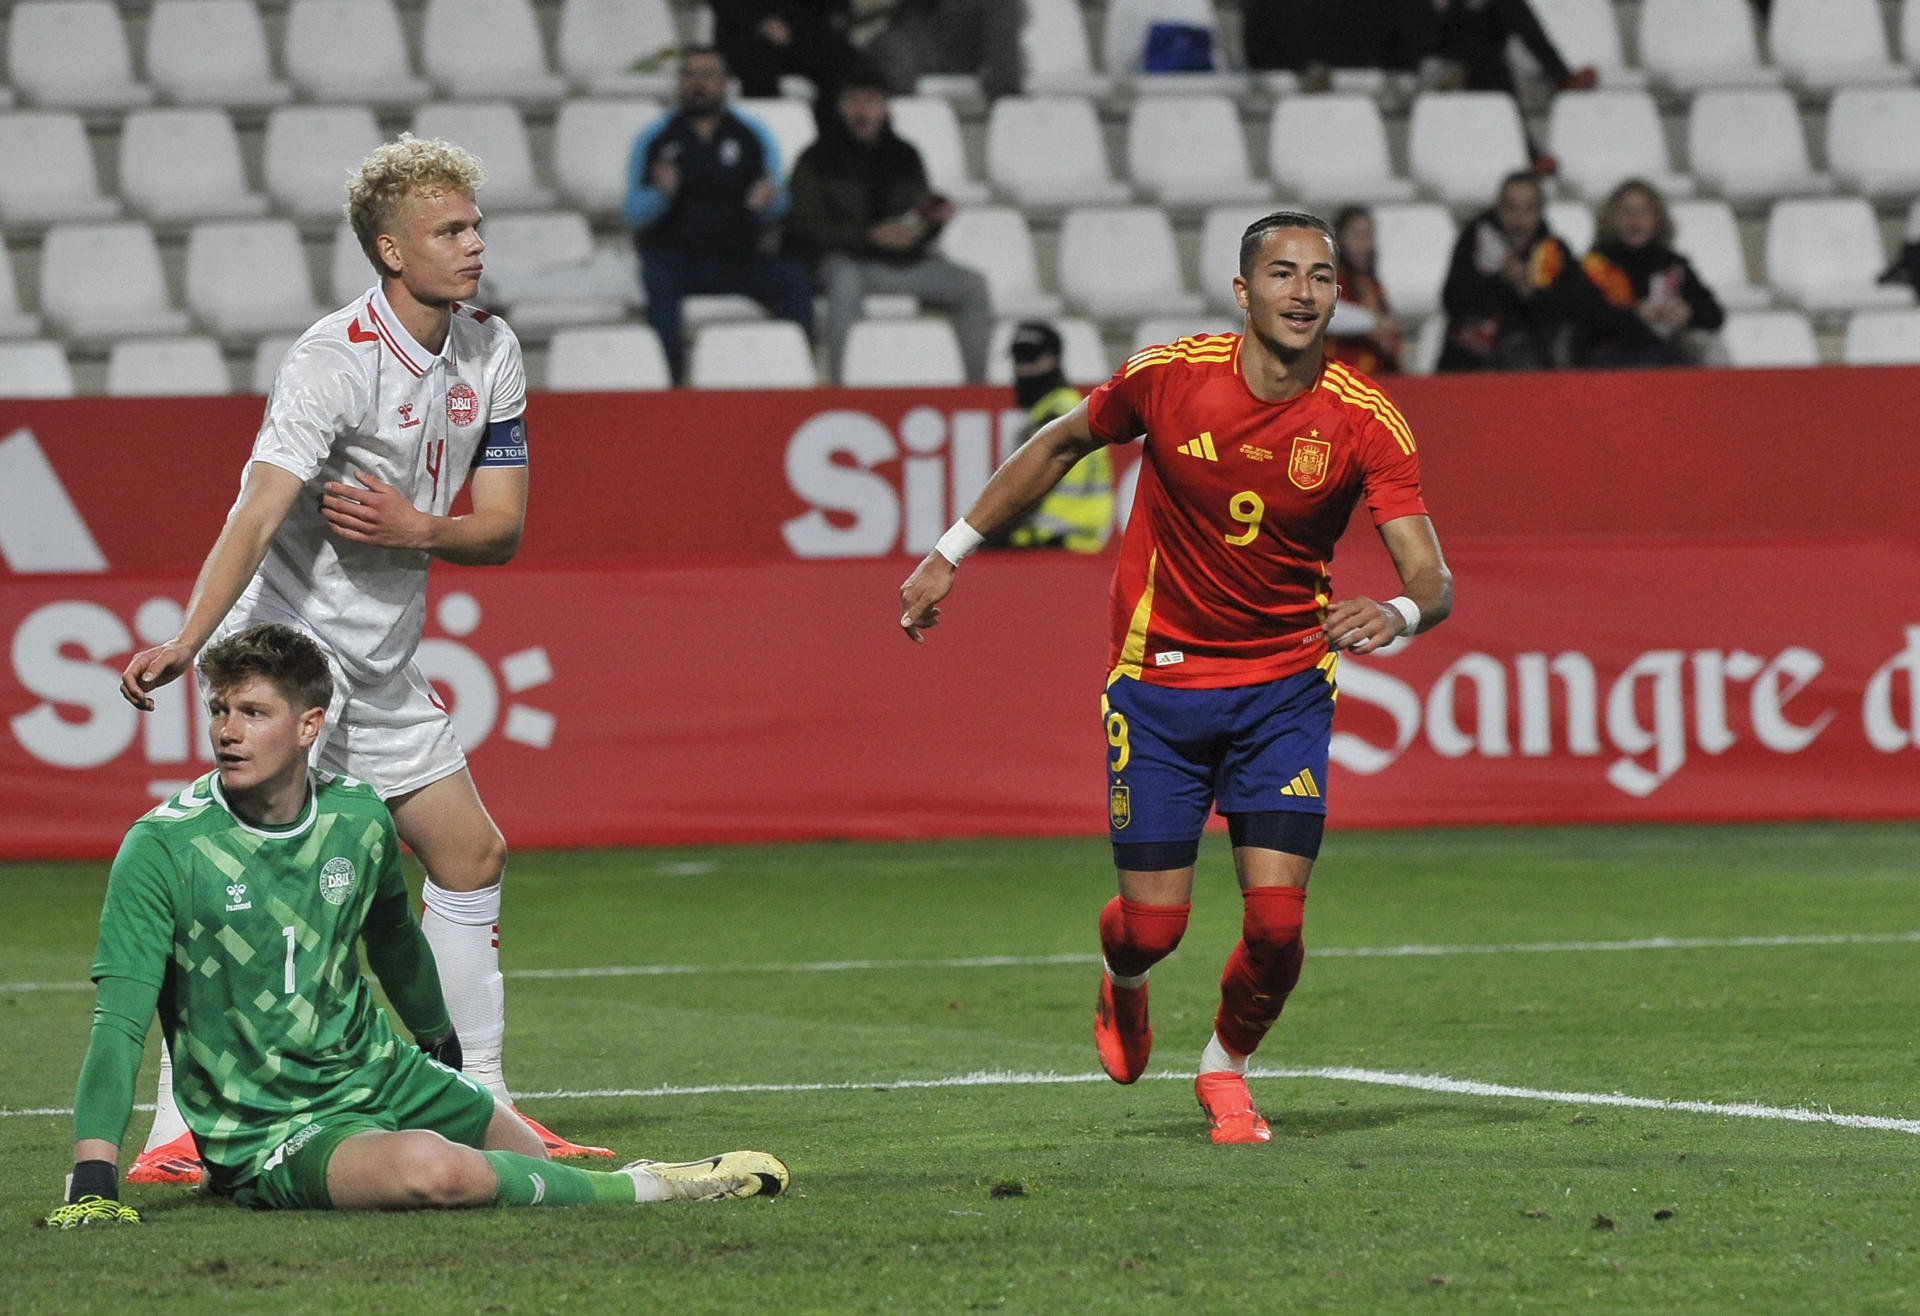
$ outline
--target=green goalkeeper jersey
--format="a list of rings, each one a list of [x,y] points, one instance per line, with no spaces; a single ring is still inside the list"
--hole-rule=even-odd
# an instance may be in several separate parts
[[[94,979],[127,979],[157,992],[158,1014],[174,1055],[176,1097],[217,1189],[254,1177],[288,1135],[327,1112],[353,1108],[383,1086],[401,1046],[360,969],[354,941],[365,933],[369,959],[404,1021],[419,1036],[438,1036],[449,1026],[430,952],[413,918],[391,815],[369,786],[345,777],[315,777],[299,819],[280,828],[251,825],[229,811],[213,772],[144,816],[130,829],[113,865],[101,918]]]

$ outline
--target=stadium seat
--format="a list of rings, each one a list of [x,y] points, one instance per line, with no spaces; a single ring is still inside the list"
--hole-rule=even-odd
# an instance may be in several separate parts
[[[140,109],[126,116],[120,138],[120,191],[134,212],[156,223],[176,223],[208,218],[252,218],[267,214],[268,198],[247,188],[238,137],[226,111],[215,108]],[[336,207],[344,200],[344,189],[336,178]]]
[[[335,307],[343,306],[365,294],[378,281],[378,276],[348,223],[343,222],[336,229],[328,263],[327,298]]]
[[[154,233],[144,222],[56,225],[47,231],[43,245],[40,278],[40,310],[50,326],[69,340],[100,342],[132,336],[174,335],[189,331],[190,318],[170,303]]]
[[[1762,87],[1780,84],[1780,70],[1761,63],[1748,0],[1644,0],[1640,7],[1638,42],[1640,62],[1657,84],[1674,93],[1688,93],[1710,87]]]
[[[1558,161],[1558,181],[1589,201],[1601,201],[1617,184],[1631,177],[1651,183],[1670,199],[1693,194],[1692,177],[1673,171],[1658,108],[1651,95],[1643,91],[1601,91],[1561,93],[1552,102],[1548,131],[1549,149]]]
[[[267,117],[263,149],[266,190],[278,210],[297,219],[308,222],[339,218],[345,198],[345,178],[384,140],[372,109],[363,105],[306,105],[278,107]]]
[[[4,246],[0,243],[0,339],[33,338],[41,333],[40,316],[24,313],[20,307],[13,263]]]
[[[959,343],[951,321],[943,317],[905,320],[857,320],[849,332],[843,354],[840,384],[844,387],[926,387],[959,386],[966,381]]]
[[[76,392],[74,379],[66,355],[59,343],[43,340],[0,342],[0,398],[16,400],[72,398]]]
[[[1920,0],[1901,0],[1897,21],[1898,49],[1901,56],[1908,65],[1920,65]]]
[[[1035,95],[1105,95],[1111,88],[1111,79],[1094,69],[1084,21],[1078,0],[1026,0],[1027,20],[1022,30],[1022,46],[1026,61],[1025,91]]]
[[[1369,96],[1336,93],[1279,98],[1269,123],[1268,148],[1269,173],[1280,194],[1319,203],[1357,203],[1409,201],[1418,191],[1411,180],[1394,175],[1384,123],[1377,103]],[[1338,149],[1328,149],[1327,143],[1338,143]]]
[[[566,94],[566,82],[550,70],[535,12],[529,0],[426,0],[422,17],[422,71],[443,98],[477,96],[529,105],[551,104]]]
[[[1733,201],[1762,200],[1780,196],[1819,194],[1831,191],[1833,179],[1812,171],[1798,111],[1791,95],[1780,89],[1703,91],[1694,98],[1688,120],[1688,153],[1693,174],[1707,188]]]
[[[133,78],[129,45],[118,7],[110,0],[19,0],[8,17],[7,82],[31,104],[49,108],[123,110],[153,104],[154,90]]]
[[[1102,134],[1091,103],[1081,97],[1009,97],[999,98],[989,110],[987,130],[987,170],[990,182],[1001,193],[1026,208],[1060,208],[1073,205],[1115,204],[1131,200],[1131,188],[1113,179]]]
[[[231,393],[231,380],[218,344],[206,336],[136,339],[113,343],[108,355],[105,393],[113,397],[217,396]]]
[[[733,102],[732,108],[759,122],[772,138],[779,155],[779,165],[782,178],[789,177],[798,158],[817,136],[817,126],[810,107],[805,101],[783,98],[739,98]]]
[[[326,102],[362,102],[377,107],[414,105],[430,97],[431,84],[414,74],[394,0],[291,0],[286,17],[283,59],[288,76],[305,98]]]
[[[1752,283],[1737,222],[1729,204],[1716,200],[1676,201],[1668,207],[1676,228],[1674,248],[1689,259],[1697,274],[1727,310],[1757,310],[1771,307],[1771,293]]]
[[[1610,90],[1632,90],[1644,87],[1647,79],[1642,71],[1627,65],[1614,6],[1611,0],[1532,0],[1530,5],[1569,68],[1593,67],[1598,73],[1600,86]]]
[[[1920,309],[1874,309],[1857,311],[1849,317],[1843,343],[1842,360],[1850,365],[1920,364]]]
[[[120,200],[101,194],[85,127],[78,113],[62,111],[17,111],[0,114],[0,221],[16,224],[113,219],[122,214]]]
[[[555,332],[547,352],[547,388],[554,391],[589,392],[666,389],[672,384],[664,352],[655,331],[647,325],[616,325],[585,328],[565,328]]]
[[[177,104],[259,109],[286,103],[293,96],[292,84],[272,75],[264,29],[253,0],[156,0],[149,14],[146,41],[146,75],[163,98]]]
[[[818,381],[811,345],[799,326],[789,321],[713,323],[699,331],[689,357],[689,384],[695,389],[777,389],[814,387]]]
[[[948,259],[978,271],[988,282],[992,306],[997,314],[1019,318],[1052,316],[1060,312],[1060,298],[1040,291],[1035,254],[1026,217],[1012,207],[984,206],[961,209],[941,232],[939,246]]]
[[[1242,236],[1250,224],[1272,211],[1271,205],[1251,206],[1218,206],[1209,210],[1204,217],[1199,242],[1198,265],[1198,290],[1209,308],[1237,318],[1243,315],[1233,294],[1233,279],[1239,272],[1239,249]]]
[[[1726,364],[1737,368],[1809,367],[1821,364],[1810,321],[1799,311],[1764,310],[1760,311],[1730,312],[1719,334],[1717,353],[1725,358]]]
[[[895,132],[918,149],[934,190],[962,205],[981,204],[991,197],[986,185],[971,176],[967,168],[959,120],[950,101],[936,97],[912,96],[892,99],[890,115]],[[790,172],[793,160],[783,160],[783,167]]]
[[[1106,6],[1102,48],[1105,73],[1137,92],[1168,92],[1185,93],[1226,92],[1234,95],[1246,89],[1245,75],[1226,72],[1226,56],[1213,0],[1110,0]],[[1156,23],[1173,23],[1205,29],[1212,34],[1215,73],[1146,73],[1141,70],[1148,31]]]
[[[489,220],[485,229],[487,245],[481,302],[490,308],[503,309],[522,332],[563,326],[619,322],[635,297],[636,274],[616,267],[622,255],[612,252],[613,262],[600,260],[586,217],[575,211],[558,211],[538,214],[515,214]]]
[[[1145,347],[1170,343],[1184,337],[1208,334],[1239,333],[1244,327],[1244,318],[1239,320],[1204,312],[1191,316],[1147,316],[1136,322],[1130,336],[1130,353],[1138,352]]]
[[[1827,91],[1837,86],[1912,82],[1912,71],[1891,60],[1878,0],[1772,0],[1767,22],[1767,47],[1774,63],[1796,85],[1808,91]]]
[[[1092,385],[1102,382],[1112,373],[1113,365],[1108,357],[1102,336],[1094,322],[1083,317],[1045,317],[1062,338],[1062,369],[1068,380],[1076,384]],[[990,340],[988,383],[1010,387],[1013,379],[1010,345],[1019,322],[1015,317],[998,320]]]
[[[1059,276],[1061,291],[1070,306],[1097,319],[1131,319],[1150,314],[1198,314],[1205,300],[1186,290],[1168,217],[1156,207],[1077,208],[1066,213],[1060,233]]]
[[[1457,205],[1490,205],[1503,177],[1529,163],[1525,136],[1513,97],[1497,92],[1422,93],[1414,102],[1409,125],[1410,173],[1416,182],[1442,200]]]
[[[1784,199],[1771,206],[1764,243],[1767,283],[1782,300],[1810,311],[1835,311],[1913,305],[1913,289],[1906,285],[1878,285],[1875,280],[1888,264],[1873,209],[1864,198]]]
[[[324,312],[315,301],[299,233],[289,220],[214,221],[195,225],[189,234],[186,255],[186,298],[189,309],[206,330],[223,338],[254,337],[266,333],[304,330]]]
[[[554,170],[562,194],[573,204],[595,216],[617,216],[623,213],[628,182],[626,172],[638,134],[664,112],[659,102],[639,99],[574,99],[562,104],[554,127]]]
[[[1447,317],[1443,314],[1432,314],[1421,320],[1411,339],[1410,349],[1403,345],[1401,360],[1402,372],[1417,375],[1431,375],[1435,373],[1446,342]]]
[[[1127,131],[1127,176],[1142,194],[1165,205],[1195,209],[1213,204],[1272,199],[1273,187],[1251,175],[1246,144],[1236,104],[1223,95],[1180,96],[1168,95],[1136,99],[1130,110]]]
[[[299,336],[289,333],[262,336],[255,344],[250,373],[251,393],[264,396],[270,393],[275,375],[281,362]]]
[[[1406,321],[1436,312],[1458,231],[1447,209],[1435,203],[1413,203],[1374,207],[1376,260],[1378,275],[1395,314]]]
[[[598,96],[672,96],[676,79],[666,60],[683,45],[667,0],[563,0],[559,13],[556,58],[559,71],[579,91]],[[658,66],[647,71],[635,71],[636,64]]]
[[[1828,107],[1825,142],[1827,162],[1839,185],[1846,190],[1876,197],[1910,196],[1920,191],[1920,87],[1880,88],[1843,87],[1835,93]]]
[[[1572,200],[1560,200],[1547,203],[1545,220],[1550,231],[1559,237],[1577,257],[1584,255],[1593,245],[1596,222],[1595,212],[1583,202]]]
[[[537,182],[528,136],[517,108],[505,102],[431,103],[419,107],[412,118],[412,131],[419,137],[445,138],[464,147],[482,160],[487,176],[481,202],[487,214],[510,210],[546,210],[554,204],[554,192]]]

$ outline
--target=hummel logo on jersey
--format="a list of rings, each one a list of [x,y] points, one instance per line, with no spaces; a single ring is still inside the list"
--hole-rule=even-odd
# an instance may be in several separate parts
[[[230,902],[226,907],[226,912],[234,912],[252,909],[251,902],[246,899],[247,888],[244,883],[228,884],[226,889]]]
[[[1289,784],[1281,789],[1279,793],[1285,796],[1319,798],[1321,793],[1310,771],[1303,768]]]
[[[413,418],[414,404],[410,403],[398,405],[397,410],[402,422],[399,428],[403,429],[417,426],[422,423],[421,419]]]
[[[360,321],[357,318],[351,322],[346,334],[350,341],[356,343],[372,342],[377,340],[378,335],[375,331],[362,328]]]
[[[1196,438],[1178,447],[1177,453],[1203,459],[1210,462],[1218,462],[1218,457],[1210,431],[1203,432]]]

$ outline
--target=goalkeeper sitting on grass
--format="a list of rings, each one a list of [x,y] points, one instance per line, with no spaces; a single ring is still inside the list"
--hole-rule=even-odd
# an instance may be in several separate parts
[[[75,1103],[75,1163],[64,1204],[47,1221],[57,1227],[140,1219],[118,1200],[117,1163],[149,1022],[157,1010],[176,1059],[177,1096],[206,1168],[207,1189],[251,1207],[372,1209],[713,1200],[779,1193],[789,1181],[785,1165],[762,1152],[732,1152],[684,1164],[638,1160],[616,1172],[590,1172],[549,1162],[539,1137],[487,1088],[459,1073],[460,1055],[429,947],[412,914],[392,818],[371,789],[355,780],[310,773],[307,756],[324,723],[333,688],[326,662],[312,639],[286,626],[264,624],[209,647],[198,662],[209,705],[216,769],[134,823],[111,869],[93,972],[99,995]],[[421,1049],[399,1042],[359,970],[354,942],[364,937],[368,962]]]

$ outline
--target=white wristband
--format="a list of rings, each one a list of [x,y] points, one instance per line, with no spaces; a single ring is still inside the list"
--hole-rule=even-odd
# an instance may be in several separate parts
[[[1384,605],[1398,614],[1402,621],[1400,635],[1405,636],[1413,634],[1418,628],[1421,618],[1421,613],[1417,605],[1407,596],[1402,595],[1386,601]]]
[[[957,520],[940,538],[934,547],[937,552],[956,567],[984,542],[984,537],[963,518]]]

